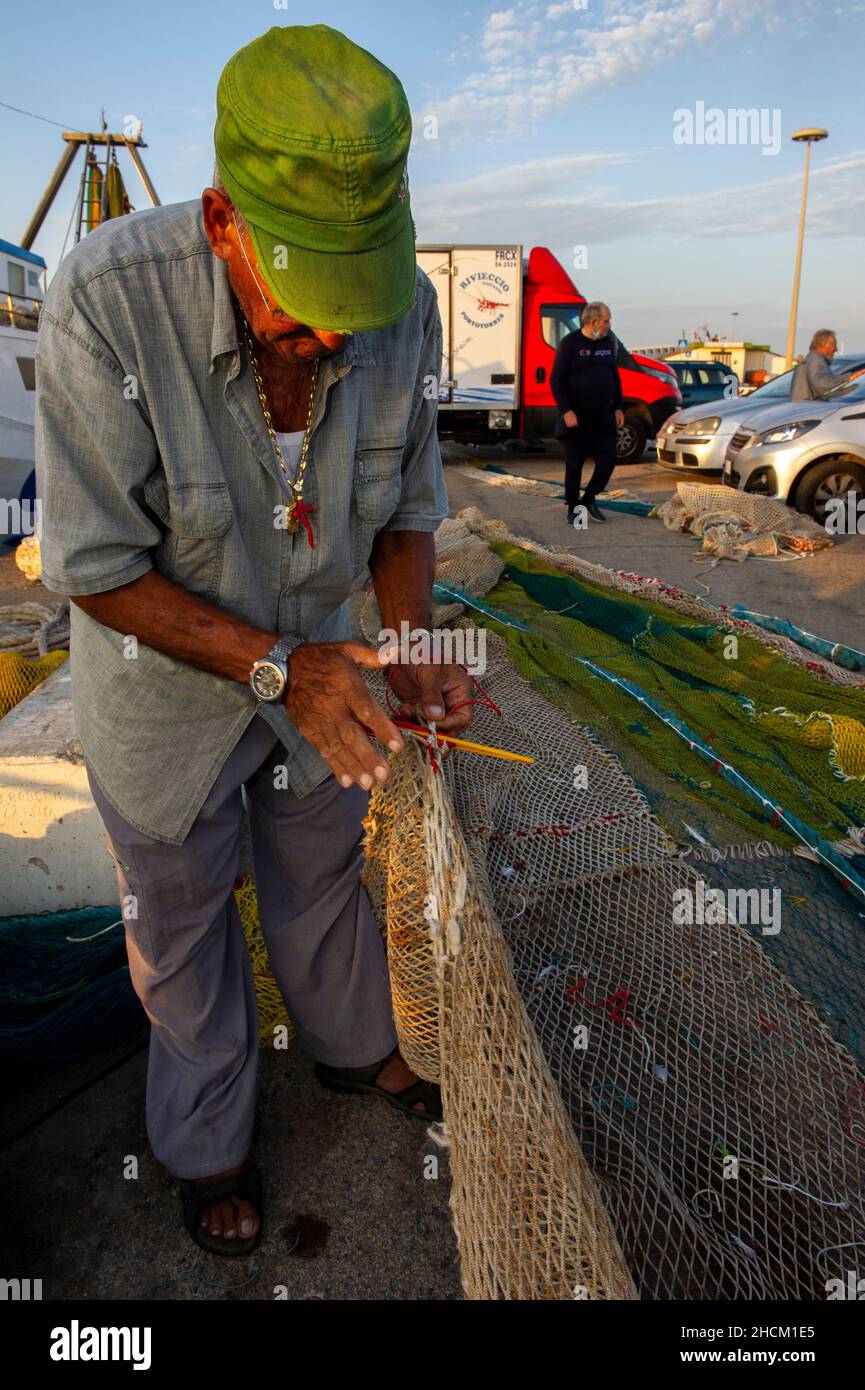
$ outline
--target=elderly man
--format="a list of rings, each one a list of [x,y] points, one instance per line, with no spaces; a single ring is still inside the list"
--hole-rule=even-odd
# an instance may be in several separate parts
[[[71,655],[75,717],[92,791],[116,856],[132,981],[152,1024],[147,1091],[148,1134],[156,1157],[179,1179],[185,1226],[197,1243],[219,1254],[248,1254],[263,1232],[261,1180],[250,1154],[259,1043],[254,986],[234,896],[245,788],[261,923],[274,973],[320,1082],[334,1090],[381,1096],[424,1121],[441,1116],[439,1089],[417,1079],[396,1051],[386,957],[360,877],[362,824],[373,782],[389,778],[389,764],[372,739],[396,753],[405,746],[399,728],[369,692],[360,669],[381,667],[380,651],[352,641],[347,597],[368,563],[385,626],[430,628],[435,531],[448,510],[435,422],[442,333],[434,288],[417,266],[405,167],[412,121],[404,90],[393,72],[333,28],[316,25],[274,28],[231,57],[219,81],[215,141],[219,181],[197,201],[148,211],[106,224],[65,259],[47,295],[39,336],[37,473],[43,502],[43,578],[50,589],[73,597]],[[391,666],[389,674],[400,712],[452,731],[467,726],[468,675],[459,667]]]
[[[559,344],[550,378],[551,391],[561,412],[564,427],[565,485],[568,524],[574,524],[579,505],[596,521],[607,520],[595,501],[597,496],[606,486],[617,461],[617,430],[623,426],[622,391],[616,360],[616,348],[610,334],[611,314],[608,306],[600,301],[583,305],[580,316],[581,329],[568,334]],[[594,471],[581,497],[580,492],[583,464],[589,454],[595,459]]]
[[[830,363],[837,350],[837,340],[833,331],[823,328],[813,335],[807,356],[794,370],[791,392],[791,400],[823,399],[834,388],[861,375],[861,370],[846,372],[832,372]]]

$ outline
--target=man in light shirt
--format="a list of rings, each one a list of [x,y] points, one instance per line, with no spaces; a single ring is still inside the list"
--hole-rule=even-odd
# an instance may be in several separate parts
[[[837,351],[837,338],[832,330],[822,329],[813,334],[808,354],[794,370],[791,394],[791,400],[825,399],[829,392],[841,385],[861,375],[863,369],[844,372],[832,372],[831,361]]]

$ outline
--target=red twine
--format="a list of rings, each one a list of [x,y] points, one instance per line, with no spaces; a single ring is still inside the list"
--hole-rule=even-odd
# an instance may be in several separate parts
[[[492,710],[496,715],[501,716],[502,712],[483,689],[476,677],[472,675],[462,663],[454,663],[468,674],[481,695],[482,699],[466,699],[447,709],[447,716],[466,706],[483,705]],[[432,731],[428,741],[425,745],[432,769],[436,773],[440,771],[439,763],[435,756],[434,748],[445,745],[445,740],[436,733],[434,746]],[[399,715],[399,711],[394,709],[390,699],[390,682],[393,664],[387,667],[385,683],[385,699],[388,711],[392,715]]]
[[[582,993],[588,981],[588,977],[582,976],[576,986],[572,986],[566,989],[564,997],[566,1002],[572,1004],[579,1002],[593,1009],[606,1008],[612,1021],[620,1022],[629,1026],[634,1026],[633,1021],[624,1017],[624,1010],[629,1000],[629,991],[621,988],[598,1003],[584,998],[578,998]]]

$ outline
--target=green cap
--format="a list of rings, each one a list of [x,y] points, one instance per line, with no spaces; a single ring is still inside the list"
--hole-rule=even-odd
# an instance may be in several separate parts
[[[300,322],[329,331],[373,329],[395,323],[413,307],[416,290],[415,232],[408,192],[407,159],[412,130],[410,109],[400,79],[380,61],[328,25],[274,27],[238,51],[228,62],[218,83],[215,145],[217,164],[227,195],[248,222],[259,268],[277,303]]]

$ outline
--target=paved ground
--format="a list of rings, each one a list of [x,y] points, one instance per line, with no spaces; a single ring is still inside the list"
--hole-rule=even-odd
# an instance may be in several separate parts
[[[449,1220],[447,1164],[442,1163],[438,1179],[424,1177],[427,1156],[440,1154],[422,1124],[402,1116],[384,1102],[336,1096],[320,1088],[298,1048],[261,1054],[258,1129],[254,1145],[265,1180],[267,1235],[251,1258],[233,1262],[197,1250],[182,1228],[175,1183],[151,1157],[142,1120],[146,1057],[143,1036],[80,1064],[37,1070],[5,1066],[0,1073],[5,1098],[0,1178],[3,1201],[3,1277],[42,1278],[44,1299],[273,1299],[280,1285],[289,1299],[360,1300],[447,1300],[461,1297],[455,1244]],[[130,1156],[138,1160],[138,1178],[125,1178]]]
[[[197,1251],[178,1224],[179,1206],[171,1180],[150,1157],[143,1126],[144,1034],[96,1056],[57,1067],[0,1067],[5,1114],[0,1129],[0,1191],[6,1204],[3,1276],[42,1278],[45,1298],[270,1299],[281,1285],[292,1299],[459,1299],[455,1242],[449,1223],[447,1166],[422,1127],[380,1103],[334,1096],[319,1089],[298,1049],[262,1054],[257,1154],[268,1186],[268,1237],[252,1260],[234,1263]],[[707,574],[693,562],[698,542],[666,531],[658,521],[620,514],[579,533],[565,527],[563,504],[498,488],[447,468],[451,516],[468,504],[541,541],[565,543],[594,561],[666,579],[701,594],[701,577],[713,602],[742,602],[839,641],[865,648],[865,621],[858,592],[865,566],[865,538],[855,537],[807,560],[790,563],[724,562]],[[670,494],[676,478],[646,462],[618,470],[613,483],[651,500]],[[47,597],[41,585],[25,582],[8,555],[0,557],[0,604]],[[561,479],[561,459],[532,457],[506,461],[511,472]],[[439,1156],[440,1176],[424,1177],[427,1155]],[[138,1160],[138,1179],[123,1178],[129,1155]]]
[[[480,472],[468,478],[462,468],[450,467],[446,470],[451,516],[468,504],[501,518],[516,532],[541,540],[565,545],[594,562],[663,579],[718,603],[743,603],[759,612],[780,616],[817,635],[865,650],[865,613],[861,597],[865,566],[865,536],[840,538],[832,548],[792,561],[749,559],[743,563],[725,560],[710,570],[693,558],[701,554],[701,543],[692,536],[669,532],[660,521],[611,511],[605,524],[591,522],[583,532],[567,527],[563,503],[488,485]],[[643,500],[663,500],[674,492],[678,476],[654,463],[647,452],[642,463],[617,468],[609,487],[623,488]],[[554,457],[526,456],[515,459],[484,450],[484,457],[518,475],[563,480],[563,460]]]

